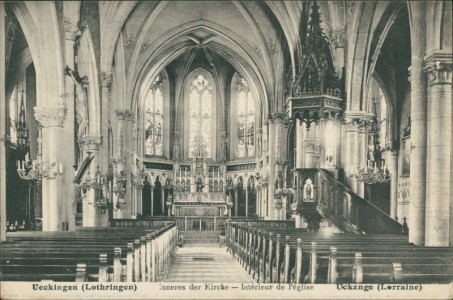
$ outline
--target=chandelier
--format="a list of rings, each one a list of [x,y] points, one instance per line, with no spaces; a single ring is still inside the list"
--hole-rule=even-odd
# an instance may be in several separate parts
[[[376,98],[373,98],[373,106],[374,114],[372,122],[370,122],[371,127],[368,145],[368,152],[367,163],[366,165],[362,162],[357,174],[350,175],[359,181],[369,184],[385,183],[389,181],[390,177],[389,170],[387,169],[385,160],[383,160],[381,155],[380,138],[380,132],[379,123],[377,117],[377,107]]]
[[[41,127],[38,127],[38,151],[36,160],[31,159],[28,152],[25,155],[24,160],[17,160],[17,172],[21,179],[26,180],[43,180],[41,179],[54,180],[59,175],[63,174],[63,167],[61,162],[57,164],[54,159],[49,161],[43,159],[42,154],[42,145],[41,141],[42,137]],[[22,142],[28,145],[28,130],[24,129],[27,133],[27,140],[25,143],[24,139]]]
[[[364,168],[363,164],[356,175],[352,175],[358,180],[370,184],[385,183],[390,180],[390,176],[389,171],[386,167],[385,161],[381,161],[381,163],[375,162],[368,160],[367,164]]]
[[[88,168],[87,174],[83,181],[79,184],[79,186],[84,195],[91,189],[97,189],[97,190],[101,189],[103,178],[99,170],[99,166],[97,166],[97,169],[94,178],[91,178],[91,174],[89,169]]]
[[[139,170],[137,174],[138,175],[133,175],[134,179],[132,183],[137,189],[143,189],[144,185],[145,185],[146,175],[145,168],[142,166]]]
[[[92,189],[94,190],[96,194],[94,202],[88,202],[89,205],[93,205],[99,209],[101,214],[105,214],[111,206],[110,200],[108,194],[108,189],[109,183],[108,176],[103,176],[100,171],[97,165],[95,176],[91,177],[90,171],[88,169],[87,175],[82,182],[78,185],[80,190],[82,193],[82,197],[85,198],[88,191]]]

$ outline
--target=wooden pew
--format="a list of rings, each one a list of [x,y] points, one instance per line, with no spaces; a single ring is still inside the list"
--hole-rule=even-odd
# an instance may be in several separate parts
[[[8,242],[2,243],[1,280],[34,280],[46,279],[71,281],[75,279],[75,274],[79,274],[81,269],[76,269],[77,261],[84,261],[88,280],[97,280],[101,275],[103,280],[108,280],[105,275],[110,269],[114,274],[115,280],[122,280],[123,263],[126,259],[120,256],[122,251],[126,255],[126,241],[136,236],[129,229],[125,230],[118,229],[112,230],[103,230],[83,231],[73,235],[61,234],[47,234],[43,237],[39,234],[30,236],[15,236]],[[141,269],[140,278],[146,278],[144,264],[145,260],[140,264]],[[114,233],[106,237],[101,237],[99,233]],[[145,228],[136,235],[150,230]],[[167,254],[161,253],[159,255],[164,259]],[[141,255],[146,248],[141,246]],[[125,243],[121,247],[116,247],[119,243]],[[106,259],[106,253],[113,254]],[[172,241],[163,233],[168,242]],[[176,229],[171,229],[173,236]],[[106,266],[106,262],[112,266]],[[34,273],[30,274],[30,268]],[[31,243],[34,248],[30,248]],[[165,263],[168,264],[168,258]]]
[[[252,241],[266,239],[260,229],[246,229],[252,234],[247,238],[253,243],[247,243],[244,239],[233,237],[230,241],[235,241],[237,245],[232,246],[241,249],[246,245],[246,261],[255,261],[255,256],[260,257],[267,251],[266,259],[261,260],[257,269],[267,269],[266,274],[270,274],[266,264],[273,269],[272,273],[277,273],[273,277],[279,277],[280,281],[285,280],[295,281],[302,280],[313,283],[320,282],[328,283],[343,282],[407,282],[411,280],[416,283],[415,278],[419,278],[425,275],[427,282],[435,282],[434,280],[445,280],[453,278],[451,263],[444,267],[432,264],[435,260],[445,264],[453,257],[453,252],[451,248],[437,248],[417,247],[409,243],[400,236],[383,235],[375,236],[349,235],[345,234],[328,237],[314,234],[307,234],[300,230],[292,230],[287,228],[282,231],[277,228],[264,227],[273,233],[288,234],[290,254],[290,258],[297,258],[297,237],[304,236],[303,240],[313,241],[317,244],[302,243],[302,252],[307,252],[308,255],[302,255],[304,261],[306,256],[310,257],[307,275],[303,270],[302,276],[300,272],[308,263],[296,263],[290,262],[291,275],[285,275],[285,266],[284,261],[279,268],[272,263],[274,254],[280,252],[273,245],[272,234],[263,245]],[[246,224],[232,224],[230,233],[234,235],[236,231],[241,232]],[[272,277],[262,275],[255,267],[255,273],[260,274],[259,280],[273,282]],[[434,255],[434,259],[425,260],[427,254]],[[408,268],[403,272],[406,259]],[[254,225],[260,223],[255,221]]]

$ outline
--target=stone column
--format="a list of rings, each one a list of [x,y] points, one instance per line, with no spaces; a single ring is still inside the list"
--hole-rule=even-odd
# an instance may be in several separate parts
[[[109,155],[108,150],[108,138],[109,116],[109,92],[113,77],[111,73],[105,72],[101,72],[102,86],[102,92],[101,97],[102,101],[101,108],[102,106],[101,119],[101,136],[105,139],[105,143],[101,146],[100,152],[101,156],[100,161],[100,168],[102,173],[104,174],[107,172],[108,168]]]
[[[66,116],[66,108],[62,106],[48,107],[39,106],[34,108],[35,117],[42,129],[41,141],[37,142],[41,143],[42,153],[42,159],[48,163],[57,163],[54,167],[49,170],[52,173],[58,170],[58,164],[64,160],[64,145],[62,145],[61,140],[63,137],[63,127]],[[57,231],[61,230],[61,222],[64,221],[62,213],[66,209],[65,204],[65,198],[61,197],[62,192],[61,188],[65,185],[62,175],[56,175],[54,179],[43,178],[42,183],[42,207],[43,231]]]
[[[275,167],[275,146],[276,142],[275,135],[275,125],[273,119],[269,119],[268,125],[269,139],[269,176],[268,195],[268,199],[267,203],[268,207],[268,219],[274,219],[274,211],[275,209],[273,203],[275,191],[274,183],[276,178]]]
[[[238,185],[235,185],[234,188],[234,195],[235,211],[235,217],[239,216],[238,215],[238,206],[239,202],[238,195]]]
[[[75,190],[72,183],[73,177],[73,166],[77,164],[78,154],[78,145],[75,136],[75,89],[74,82],[70,76],[65,76],[65,85],[66,99],[65,106],[67,110],[67,114],[64,129],[65,133],[62,137],[61,144],[65,146],[63,163],[65,187],[67,187],[64,194],[66,204],[66,211],[64,213],[68,222],[68,230],[75,230],[75,211],[73,207],[75,196]],[[79,17],[78,8],[79,4],[72,2],[64,2],[63,4],[65,39],[64,49],[65,53],[65,63],[70,69],[74,70],[75,56],[74,42],[80,36],[81,32],[78,26]]]
[[[118,123],[117,151],[116,153],[118,164],[118,171],[123,170],[128,174],[130,174],[131,166],[129,165],[136,162],[130,162],[128,165],[129,157],[129,152],[126,148],[127,145],[130,145],[130,137],[129,122],[133,119],[133,115],[131,111],[126,109],[117,109],[116,112]],[[128,179],[125,197],[127,201],[127,206],[117,213],[117,217],[124,218],[128,218],[132,216],[132,205],[131,201],[132,195],[131,183],[128,175]]]
[[[6,241],[6,170],[6,156],[5,145],[2,143],[0,146],[0,241]],[[6,35],[4,31],[0,36],[0,82],[3,82],[0,86],[0,139],[4,138],[6,134],[6,111],[5,78],[6,71],[5,66],[5,37]],[[0,2],[0,28],[5,28],[5,17],[4,2]]]
[[[429,85],[427,129],[427,134],[428,138],[427,142],[426,191],[426,216],[425,239],[425,246],[437,247],[438,246],[448,246],[453,244],[453,237],[450,236],[451,218],[452,211],[449,210],[452,205],[450,179],[451,173],[450,164],[451,166],[452,110],[451,96],[452,90],[452,80],[451,76],[452,68],[452,56],[451,51],[446,51],[438,50],[428,54],[425,59],[426,65],[425,69],[428,73]],[[413,173],[411,169],[411,178]]]
[[[165,216],[166,205],[165,201],[166,203],[165,194],[165,188],[162,184],[161,193],[161,206],[163,215]],[[133,212],[134,214],[135,217],[135,212]]]
[[[355,170],[359,169],[362,162],[365,164],[367,163],[367,152],[368,142],[367,137],[366,126],[362,123],[357,134],[356,155],[354,155],[355,159],[354,160]],[[365,183],[363,182],[357,181],[356,184],[356,188],[355,192],[361,197],[364,198],[365,192]]]
[[[295,122],[296,130],[295,129],[296,147],[296,165],[295,163],[296,168],[303,168],[304,164],[304,149],[303,151],[304,130],[303,125],[296,118]]]
[[[249,202],[248,195],[248,179],[245,185],[245,209],[246,213],[245,214],[247,218],[249,214],[248,209],[248,200]]]
[[[356,119],[346,119],[346,141],[345,145],[346,149],[344,149],[346,153],[344,169],[346,175],[349,179],[349,183],[353,191],[355,192],[357,191],[356,182],[355,180],[351,179],[350,175],[357,174],[357,154],[356,150],[357,146],[359,125]]]
[[[101,218],[108,218],[107,214],[101,216],[97,208],[94,203],[99,200],[99,192],[96,188],[91,188],[87,193],[85,198],[83,200],[83,227],[96,227],[105,222],[106,221],[101,221]],[[98,170],[100,159],[99,150],[102,144],[102,137],[100,136],[85,135],[79,142],[82,149],[84,153],[84,158],[88,157],[89,153],[95,156],[91,162],[89,169],[90,173],[90,178],[93,180],[95,177]]]
[[[286,140],[284,136],[283,127],[283,122],[285,118],[285,113],[281,112],[273,113],[274,127],[275,132],[274,137],[275,141],[274,168],[274,181],[280,173],[282,176],[282,183],[281,181],[282,188],[284,183],[283,181],[286,174],[284,174],[284,167],[286,163],[286,154],[284,145]],[[272,219],[281,220],[282,216],[283,204],[282,204],[281,208],[276,209],[274,205],[273,208],[274,208],[273,213],[274,213]]]
[[[423,58],[425,51],[425,37],[426,33],[425,24],[425,3],[421,2],[413,2],[410,7],[414,9],[412,14],[411,43],[411,133],[411,144],[410,171],[411,169],[410,184],[409,222],[409,242],[419,245],[424,245],[425,241],[425,224],[426,178],[426,162],[427,154],[426,150],[427,140],[426,124],[427,118],[427,95],[426,78],[423,72]]]
[[[397,215],[397,204],[398,182],[398,151],[388,151],[386,157],[387,159],[387,163],[390,174],[390,217],[394,219],[396,219]]]
[[[153,209],[154,209],[153,205],[154,207],[153,203],[154,199],[153,192],[154,194],[154,187],[152,184],[150,187],[151,198],[150,196],[151,202],[151,211],[150,215],[153,216],[154,214]]]

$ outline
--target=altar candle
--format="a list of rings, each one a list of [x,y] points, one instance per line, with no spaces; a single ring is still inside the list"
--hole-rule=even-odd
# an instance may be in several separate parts
[[[20,164],[18,160],[16,163],[17,165],[17,169],[20,169]]]
[[[59,164],[59,173],[62,174],[63,172],[63,166],[61,162]]]
[[[29,160],[29,155],[27,152],[25,156],[25,161],[28,162]]]

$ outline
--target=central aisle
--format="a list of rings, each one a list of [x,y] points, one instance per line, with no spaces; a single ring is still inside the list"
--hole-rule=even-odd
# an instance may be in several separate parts
[[[210,282],[221,283],[254,283],[249,275],[231,255],[226,250],[226,248],[221,248],[214,244],[212,245],[206,245],[183,247],[178,249],[177,257],[167,277],[166,282],[202,283]]]

